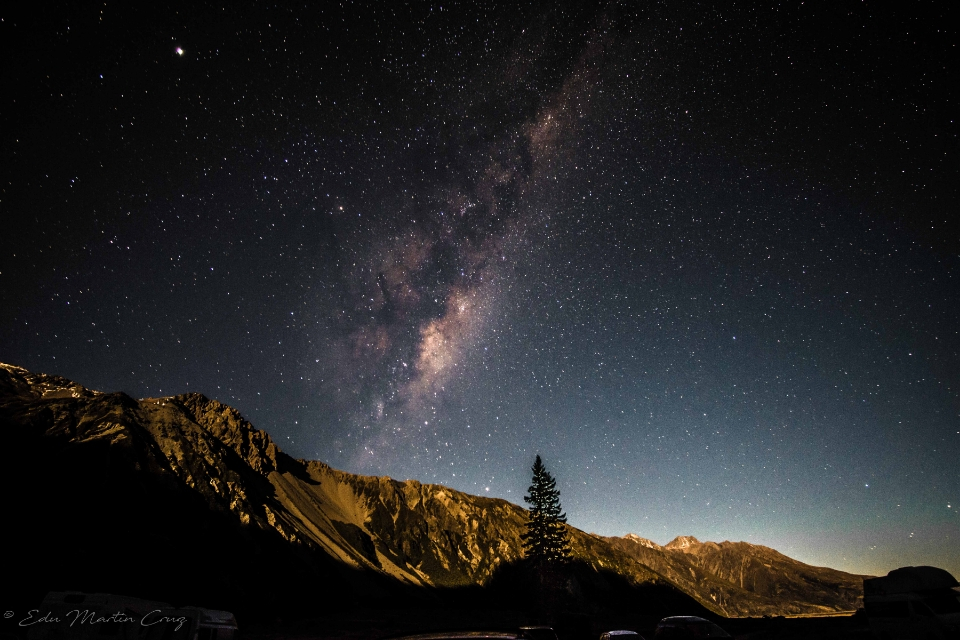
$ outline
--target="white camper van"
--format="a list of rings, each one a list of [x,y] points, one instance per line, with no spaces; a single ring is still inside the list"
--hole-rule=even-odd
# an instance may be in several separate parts
[[[49,592],[37,609],[32,609],[20,624],[25,629],[27,640],[237,640],[237,625],[233,613],[194,607],[175,608],[166,603],[110,594],[73,592]]]
[[[881,640],[944,640],[960,638],[960,583],[947,571],[935,567],[922,566],[901,568],[892,571],[885,577],[864,579],[864,607],[872,632]]]

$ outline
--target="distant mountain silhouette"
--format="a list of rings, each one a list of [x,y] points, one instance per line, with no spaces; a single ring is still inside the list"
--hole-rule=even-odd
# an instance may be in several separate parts
[[[1,562],[9,597],[30,598],[49,590],[124,591],[173,602],[194,601],[227,608],[239,602],[270,610],[326,606],[366,599],[434,596],[459,589],[511,592],[509,576],[518,571],[526,511],[511,502],[466,494],[443,486],[345,473],[320,462],[297,460],[283,453],[265,432],[257,430],[234,409],[197,393],[136,400],[122,393],[98,393],[67,379],[0,364],[0,417],[5,457],[0,469],[9,523],[1,529],[6,553]],[[646,593],[649,601],[685,602],[688,595],[707,610],[723,615],[754,616],[856,609],[862,594],[862,576],[805,565],[767,548],[742,542],[704,543],[684,536],[663,547],[632,534],[619,538],[603,538],[570,527],[571,539],[578,597],[614,601],[610,593]]]

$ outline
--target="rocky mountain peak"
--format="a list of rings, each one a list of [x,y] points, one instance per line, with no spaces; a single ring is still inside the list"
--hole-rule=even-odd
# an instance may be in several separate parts
[[[257,472],[266,475],[278,468],[277,457],[280,450],[268,434],[255,428],[249,421],[245,420],[237,409],[207,397],[200,393],[192,392],[167,399],[178,405],[189,415],[191,419],[206,430],[218,440],[236,453]]]
[[[637,535],[633,533],[627,533],[624,537],[624,539],[629,540],[635,543],[647,548],[660,550],[664,547],[650,540]]]
[[[15,365],[0,363],[0,368],[7,374],[0,377],[0,392],[26,394],[38,398],[91,398],[102,394],[101,392],[88,389],[77,383],[57,375],[34,373]]]
[[[698,539],[692,536],[678,536],[664,546],[665,549],[676,550],[685,550],[702,544]]]

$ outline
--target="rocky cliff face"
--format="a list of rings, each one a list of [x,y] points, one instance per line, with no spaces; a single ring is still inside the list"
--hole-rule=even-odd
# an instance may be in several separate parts
[[[223,567],[208,579],[222,588],[239,588],[244,576],[256,575],[259,582],[283,582],[296,575],[323,582],[334,592],[377,593],[396,585],[448,587],[487,584],[501,567],[517,561],[527,512],[511,502],[465,494],[443,486],[344,473],[319,462],[295,460],[282,452],[265,432],[257,430],[234,409],[196,393],[164,398],[133,399],[121,393],[100,393],[58,376],[37,374],[9,365],[0,365],[0,424],[12,451],[20,451],[28,476],[42,479],[30,484],[7,468],[4,482],[20,484],[20,513],[28,513],[45,534],[37,538],[17,530],[7,544],[39,544],[60,551],[46,566],[60,588],[77,588],[67,582],[85,569],[104,576],[103,555],[151,556],[187,576],[198,574],[197,565]],[[701,543],[693,538],[679,538],[664,547],[634,535],[618,538],[601,538],[570,528],[573,555],[599,572],[611,572],[634,584],[674,584],[713,611],[729,615],[757,615],[855,608],[860,577],[808,567],[765,548],[743,543]],[[100,556],[101,564],[78,562],[71,536]]]
[[[604,538],[607,542],[658,573],[705,604],[711,603],[714,609],[727,615],[748,616],[824,613],[856,610],[862,601],[862,577],[830,569],[810,566],[789,558],[769,548],[742,542],[703,543],[691,536],[680,536],[661,547],[629,533],[626,537]]]
[[[834,610],[853,610],[862,604],[863,576],[857,576],[831,569],[803,564],[767,547],[743,542],[701,542],[691,537],[681,545],[667,544],[666,549],[675,557],[681,554],[699,569],[748,591],[776,602],[803,602],[818,603],[823,612]]]

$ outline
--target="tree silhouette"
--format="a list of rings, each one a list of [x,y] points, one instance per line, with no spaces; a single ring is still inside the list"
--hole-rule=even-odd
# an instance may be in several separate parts
[[[559,498],[560,492],[556,488],[556,481],[546,469],[538,454],[532,469],[533,475],[532,484],[528,489],[529,495],[524,496],[524,501],[531,505],[527,530],[521,537],[524,556],[539,566],[564,564],[569,558],[570,552],[568,535],[565,525],[567,516],[562,512]]]

